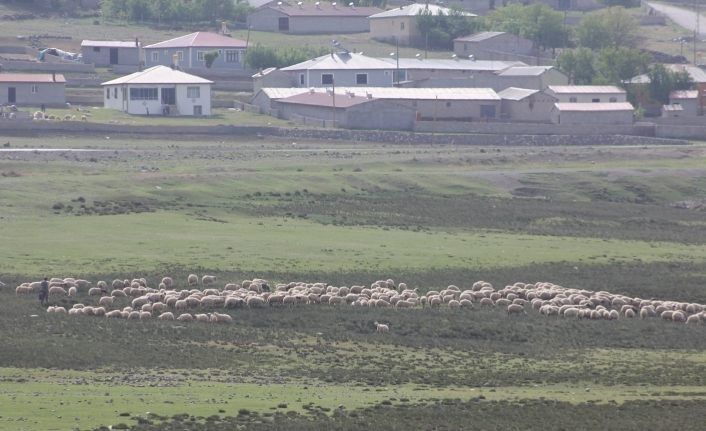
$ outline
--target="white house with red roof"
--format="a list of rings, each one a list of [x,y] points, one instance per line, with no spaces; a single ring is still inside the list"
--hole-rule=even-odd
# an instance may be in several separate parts
[[[196,32],[190,34],[150,45],[144,47],[145,65],[149,67],[160,65],[169,66],[173,65],[175,56],[178,61],[179,68],[190,70],[208,69],[206,63],[206,53],[217,51],[218,55],[209,69],[215,70],[242,70],[244,66],[244,58],[247,45],[245,41],[211,32]]]
[[[60,106],[66,104],[65,89],[66,80],[63,75],[54,73],[44,74],[14,73],[0,73],[0,105],[33,106]]]

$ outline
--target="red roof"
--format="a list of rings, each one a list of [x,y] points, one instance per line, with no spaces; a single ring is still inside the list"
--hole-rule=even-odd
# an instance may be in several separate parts
[[[210,32],[197,32],[147,46],[144,48],[178,48],[197,47],[220,48],[247,48],[246,42],[241,40]]]
[[[375,7],[353,7],[342,5],[334,6],[330,4],[320,4],[319,6],[309,3],[305,3],[300,6],[296,5],[270,5],[269,8],[277,11],[289,16],[328,16],[351,17],[367,17],[384,11]]]
[[[61,74],[37,74],[15,73],[0,73],[0,82],[21,83],[66,83],[65,77]]]
[[[276,102],[280,103],[284,103],[315,106],[326,107],[332,108],[334,100],[333,96],[327,92],[308,92],[280,99]],[[336,108],[348,108],[357,105],[369,102],[375,99],[369,99],[366,97],[356,96],[352,96],[337,93],[335,99],[335,104]]]

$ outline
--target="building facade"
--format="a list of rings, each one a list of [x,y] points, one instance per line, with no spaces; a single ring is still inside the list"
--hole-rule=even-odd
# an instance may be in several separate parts
[[[634,108],[629,102],[599,103],[587,102],[589,103],[556,103],[551,114],[551,121],[555,124],[572,124],[579,125],[594,124],[619,125],[632,124],[634,121]]]
[[[383,11],[378,8],[349,6],[342,4],[338,6],[336,2],[330,3],[307,3],[295,5],[279,4],[270,4],[252,12],[248,17],[248,25],[252,30],[274,32],[290,34],[336,34],[368,32],[370,28],[368,17]]]
[[[422,46],[423,42],[422,34],[417,26],[417,15],[428,12],[434,15],[444,14],[448,15],[455,12],[451,9],[431,4],[427,4],[413,3],[415,4],[406,5],[369,16],[370,26],[370,34],[372,38],[383,41],[395,43],[395,42],[405,46],[412,45]],[[477,15],[465,12],[464,15],[470,18]]]
[[[393,85],[393,76],[394,66],[381,60],[354,53],[344,51],[326,55],[291,66],[280,69],[284,73],[288,74],[293,87],[304,87],[302,88],[339,86],[352,87],[359,86],[384,87]]]
[[[502,98],[501,119],[517,122],[528,122],[549,123],[554,106],[557,101],[556,98],[539,90],[518,88],[511,87],[497,93]]]
[[[119,65],[139,67],[141,60],[141,46],[138,40],[126,42],[122,41],[99,41],[83,40],[81,44],[81,50],[83,62],[87,64],[93,64],[97,67],[107,67]]]
[[[198,32],[143,47],[146,67],[151,67],[159,65],[168,66],[173,66],[175,57],[179,68],[192,71],[207,70],[244,70],[245,52],[248,44],[244,41],[215,33],[207,32]],[[209,69],[207,65],[207,54],[215,52],[219,53]]]
[[[547,93],[557,98],[560,103],[619,103],[627,101],[627,95],[625,90],[614,86],[599,86],[587,85],[583,86],[573,85],[551,85],[547,87]]]
[[[0,105],[31,106],[38,106],[55,107],[64,106],[66,102],[65,89],[66,80],[63,75],[54,73],[48,74],[4,73],[0,73]]]

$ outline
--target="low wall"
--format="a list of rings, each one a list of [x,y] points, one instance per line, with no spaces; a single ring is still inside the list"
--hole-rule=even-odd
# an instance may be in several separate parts
[[[60,132],[69,133],[83,133],[107,135],[121,134],[139,136],[198,136],[269,137],[293,139],[337,140],[401,144],[437,144],[495,146],[535,146],[568,145],[584,146],[589,145],[652,145],[687,144],[688,141],[639,136],[613,135],[584,136],[568,135],[520,135],[494,134],[436,134],[401,132],[328,129],[309,129],[226,125],[204,126],[147,126],[125,125],[71,121],[63,122],[1,120],[0,125],[0,134],[26,136]]]
[[[2,67],[4,71],[21,71],[44,72],[55,72],[60,73],[69,72],[94,73],[95,71],[93,64],[73,63],[62,63],[40,62],[11,60],[2,62]]]
[[[695,125],[680,125],[658,124],[655,128],[655,136],[666,138],[682,139],[701,140],[706,140],[706,125],[697,126]]]
[[[445,133],[505,134],[510,135],[615,135],[629,135],[654,136],[653,125],[586,125],[568,125],[545,123],[521,123],[479,122],[445,121],[416,121],[415,126],[415,132],[434,132],[441,131]]]

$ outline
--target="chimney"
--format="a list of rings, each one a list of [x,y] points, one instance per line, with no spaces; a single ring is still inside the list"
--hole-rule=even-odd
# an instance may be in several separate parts
[[[227,27],[226,21],[222,21],[221,24],[221,34],[224,35],[225,35],[229,34]]]
[[[140,44],[139,46],[139,40],[136,36],[135,39],[135,46],[139,48]]]
[[[56,82],[56,76],[55,72],[52,72],[52,82]]]

